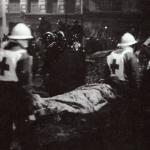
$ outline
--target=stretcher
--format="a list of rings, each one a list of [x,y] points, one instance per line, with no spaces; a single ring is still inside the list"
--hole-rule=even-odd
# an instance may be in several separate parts
[[[34,99],[35,112],[37,116],[36,132],[36,136],[39,141],[38,143],[42,146],[43,145],[47,145],[54,142],[60,142],[58,143],[71,141],[74,139],[80,139],[86,135],[92,134],[97,132],[102,124],[107,124],[107,116],[110,115],[110,109],[111,103],[116,100],[116,96],[115,92],[109,85],[102,83],[97,83],[95,84],[89,84],[79,87],[73,91],[52,97],[43,98],[37,94],[34,95]]]

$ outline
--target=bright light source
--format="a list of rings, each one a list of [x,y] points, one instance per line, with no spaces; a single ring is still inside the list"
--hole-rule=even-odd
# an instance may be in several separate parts
[[[40,17],[37,19],[40,21],[43,19]]]

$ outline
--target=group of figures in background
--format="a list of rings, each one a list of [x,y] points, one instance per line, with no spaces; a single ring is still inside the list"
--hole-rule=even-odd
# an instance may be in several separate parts
[[[139,129],[135,126],[138,125],[133,121],[141,121],[140,115],[142,115],[142,120],[146,126],[142,127],[142,132],[146,132],[144,134],[148,131],[150,123],[147,118],[149,118],[149,112],[144,111],[146,110],[150,111],[149,102],[150,95],[149,94],[150,80],[149,76],[150,72],[150,57],[149,48],[150,40],[148,39],[145,43],[137,41],[131,33],[126,33],[122,36],[121,41],[118,45],[118,48],[111,47],[112,51],[107,51],[104,56],[104,61],[101,65],[97,70],[103,71],[103,65],[105,69],[107,63],[109,72],[108,78],[104,77],[106,79],[103,81],[99,81],[101,86],[100,90],[104,91],[103,83],[107,83],[107,84],[112,86],[113,89],[121,92],[117,95],[123,95],[121,99],[120,96],[116,101],[110,117],[115,123],[116,130],[119,135],[118,129],[120,128],[120,121],[123,125],[123,129],[125,138],[126,138],[126,133],[130,132],[130,134],[134,133],[135,134],[126,139],[129,140],[129,144],[137,144],[136,137],[135,133],[131,130]],[[29,54],[33,56],[33,78],[35,81],[38,77],[43,80],[41,86],[45,89],[40,89],[48,92],[48,97],[55,96],[61,94],[66,93],[86,83],[85,80],[87,65],[86,59],[88,54],[92,54],[90,51],[89,53],[84,45],[83,38],[84,34],[82,26],[81,26],[76,19],[73,26],[66,27],[62,21],[58,21],[58,30],[52,31],[49,23],[46,23],[46,27],[43,22],[42,24],[43,18],[37,31],[38,35],[31,42],[28,48]],[[16,39],[16,36],[9,36],[10,44],[3,47],[6,49],[5,53],[9,48],[14,46],[17,48],[23,43],[21,42],[34,38],[30,34],[30,29],[25,26],[30,36],[22,39]],[[140,86],[136,85],[136,75],[141,71],[142,76],[141,77],[142,83]],[[87,88],[87,94],[85,92],[85,87],[84,89],[83,96],[89,100],[89,98],[92,95]],[[1,63],[1,67],[5,67],[6,70],[9,70],[9,66],[6,64],[3,66],[6,60],[5,55]],[[6,86],[9,87],[8,96],[11,92],[13,97],[15,97],[10,86],[6,84],[2,88],[4,92]],[[142,98],[146,101],[142,101],[142,114],[139,110],[139,106],[137,109],[139,102],[138,100],[142,100]],[[31,58],[25,50],[25,56],[23,55],[21,61],[25,58]],[[135,62],[140,65],[141,69],[135,66]],[[89,47],[95,46],[92,42],[87,46]],[[18,32],[23,32],[22,25]],[[21,89],[17,87],[16,94]],[[18,104],[20,104],[20,98],[17,99]],[[7,40],[7,36],[4,36],[4,41]],[[16,59],[18,58],[18,54],[15,50],[16,55]],[[5,97],[5,93],[1,92],[2,96]],[[91,56],[95,57],[100,53],[95,53],[97,54]],[[89,62],[95,67],[93,61]],[[100,45],[95,45],[100,50]],[[22,111],[22,107],[16,106],[20,108],[19,111]],[[99,61],[103,60],[99,57],[98,57]],[[147,121],[143,121],[145,116]],[[108,42],[113,39],[108,39],[107,38]],[[106,89],[106,93],[110,90]],[[4,111],[4,115],[8,111]],[[33,117],[33,116],[29,114],[29,117]],[[25,119],[23,123],[27,123]],[[105,99],[105,94],[102,93]],[[20,73],[25,72],[21,70]],[[93,86],[96,90],[98,88]],[[73,98],[71,94],[70,99]],[[12,60],[15,57],[11,57]],[[119,100],[119,106],[117,100]],[[131,91],[130,84],[132,88]],[[13,102],[11,100],[10,104]],[[0,73],[3,75],[3,72]],[[117,47],[117,43],[115,46]],[[116,76],[118,80],[116,80]],[[75,103],[71,103],[74,105]],[[126,117],[125,119],[122,117]]]
[[[89,55],[97,51],[102,50],[111,49],[115,48],[117,41],[115,37],[111,37],[107,26],[105,26],[103,31],[96,35],[91,33],[90,37],[86,37],[86,31],[81,23],[77,20],[73,20],[72,24],[67,24],[60,20],[56,24],[55,30],[53,32],[51,23],[45,17],[41,17],[39,25],[35,33],[36,37],[34,43],[33,41],[29,50],[34,59],[33,72],[34,75],[41,74],[44,76],[45,81],[43,83],[48,91],[49,95],[52,96],[64,93],[74,89],[79,86],[85,84],[85,76],[86,72],[87,64],[85,60],[86,55]]]
[[[44,17],[40,18],[40,22],[38,27],[34,33],[34,38],[31,42],[28,51],[33,57],[33,76],[34,80],[37,76],[42,76],[43,80],[42,86],[43,84],[51,97],[52,96],[64,93],[74,89],[79,86],[85,84],[85,75],[88,71],[87,68],[87,64],[85,60],[85,57],[97,51],[110,50],[115,49],[118,42],[118,37],[114,36],[109,30],[106,25],[103,30],[95,35],[95,34],[88,37],[85,36],[85,32],[82,24],[77,20],[73,20],[73,24],[67,24],[60,20],[56,24],[55,30],[53,32],[51,23]],[[7,34],[3,36],[3,41],[8,40]],[[144,59],[143,54],[140,58]],[[94,64],[90,64],[91,66]]]
[[[38,32],[40,36],[32,43],[30,48],[29,49],[30,53],[34,56],[33,74],[36,76],[38,74],[42,75],[43,79],[44,79],[42,84],[45,85],[46,88],[50,96],[52,96],[64,93],[74,89],[75,88],[79,86],[84,84],[85,62],[84,64],[85,56],[85,52],[82,43],[82,39],[83,35],[84,35],[82,26],[81,26],[77,20],[75,20],[73,25],[68,28],[67,28],[63,22],[59,20],[57,23],[57,29],[54,31],[51,30],[51,26],[43,17],[39,25]]]

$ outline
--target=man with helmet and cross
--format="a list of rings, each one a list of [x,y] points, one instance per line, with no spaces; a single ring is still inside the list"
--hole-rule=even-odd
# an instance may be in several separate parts
[[[22,23],[17,23],[12,30],[8,42],[3,45],[0,49],[0,150],[9,150],[12,138],[13,132],[13,123],[15,126],[15,131],[20,143],[22,150],[30,150],[34,147],[32,128],[31,120],[36,120],[32,112],[31,92],[32,90],[31,85],[32,72],[31,74],[32,64],[32,57],[28,55],[27,49],[29,45],[29,40],[33,38],[30,28],[26,24]]]
[[[137,91],[136,90],[139,86],[139,69],[138,62],[137,58],[134,53],[134,46],[137,42],[132,34],[128,33],[125,33],[121,38],[121,42],[117,45],[118,49],[114,50],[116,51],[111,52],[111,54],[107,56],[107,62],[108,68],[107,75],[111,84],[117,88],[117,90],[123,94],[127,95],[132,93],[133,95],[133,91]],[[129,93],[127,94],[126,92],[128,91]],[[129,92],[131,89],[131,93]]]
[[[106,77],[106,81],[116,90],[119,96],[117,100],[112,104],[111,115],[110,119],[111,117],[114,131],[116,127],[116,130],[119,136],[121,131],[122,136],[119,137],[124,139],[120,141],[120,142],[121,147],[126,146],[126,143],[121,143],[124,140],[128,140],[129,142],[128,144],[131,148],[132,144],[134,146],[138,143],[134,143],[136,142],[135,132],[136,128],[136,124],[138,121],[138,116],[137,116],[139,109],[139,102],[137,98],[138,90],[139,92],[140,80],[140,76],[138,60],[134,53],[134,47],[137,42],[132,34],[127,32],[121,37],[121,41],[117,46],[118,48],[110,53],[107,57]]]

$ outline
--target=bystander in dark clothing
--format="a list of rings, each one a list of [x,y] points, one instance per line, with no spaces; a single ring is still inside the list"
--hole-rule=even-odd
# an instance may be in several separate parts
[[[75,35],[78,37],[79,42],[82,42],[82,39],[84,35],[83,27],[81,26],[77,20],[76,19],[73,23],[71,30],[72,34],[72,36]]]
[[[44,18],[46,17],[40,17],[42,18],[38,18],[40,19],[40,23],[38,29],[38,30],[40,33],[42,35],[47,32],[51,30],[51,24],[48,19]]]
[[[149,121],[150,115],[150,38],[149,38],[142,44],[141,49],[141,56],[142,54],[141,61],[142,65],[144,65],[143,74],[141,82],[140,92],[139,93],[139,97],[141,102],[141,106],[142,122],[142,129],[141,136],[143,136],[142,143],[143,144],[145,149],[148,150],[150,147],[149,141],[150,135],[150,119]]]

